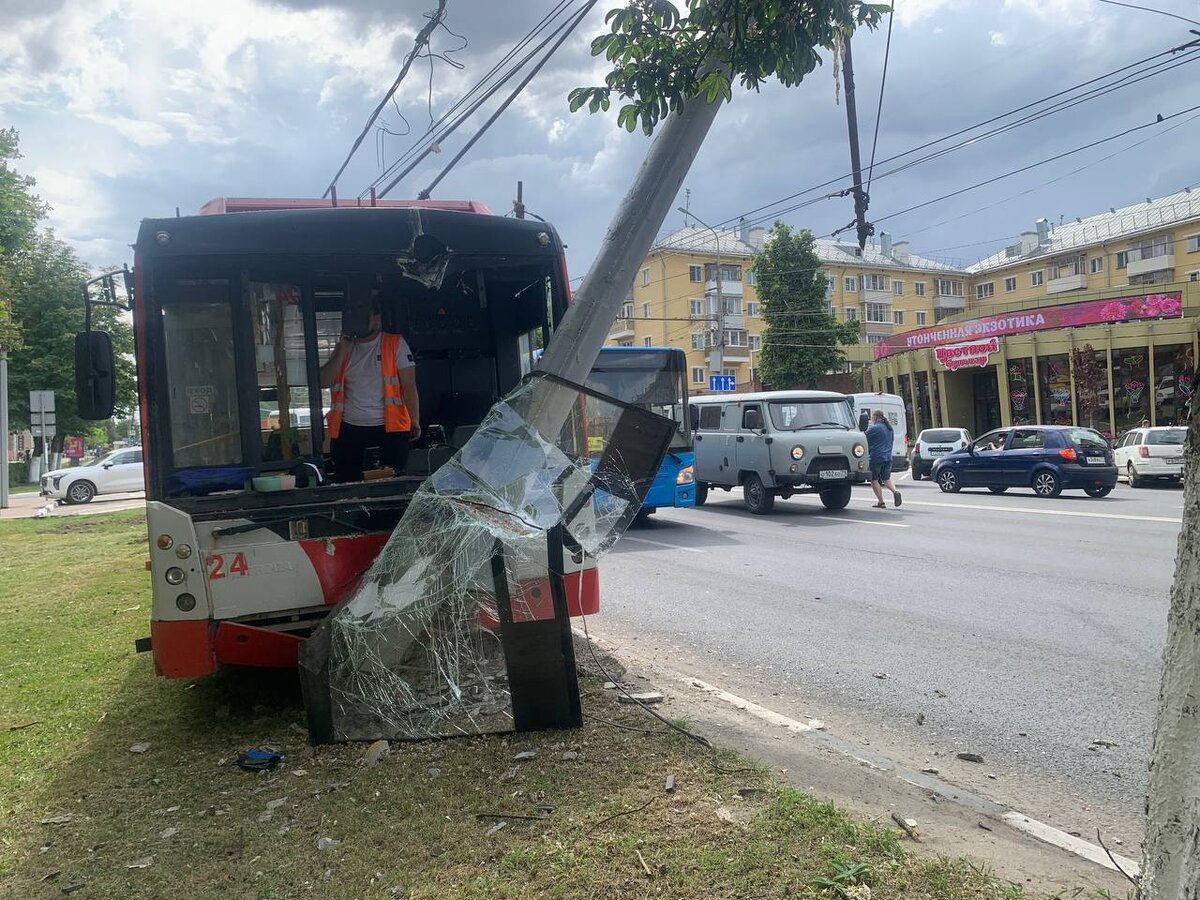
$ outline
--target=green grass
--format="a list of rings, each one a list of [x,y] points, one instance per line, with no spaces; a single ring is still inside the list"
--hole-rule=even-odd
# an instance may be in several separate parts
[[[619,706],[592,680],[583,684],[586,725],[582,730],[397,745],[376,767],[362,767],[362,746],[309,747],[294,674],[228,671],[193,683],[155,679],[149,659],[133,654],[132,641],[149,631],[145,523],[135,511],[68,520],[25,520],[0,523],[0,742],[0,898],[62,897],[64,889],[82,884],[78,897],[116,898],[335,897],[355,898],[696,897],[855,897],[860,884],[869,884],[872,897],[999,900],[1025,897],[1020,887],[1001,883],[964,860],[930,859],[904,854],[897,834],[779,784],[764,770],[724,753],[720,767],[708,752],[678,737],[611,728],[595,719],[652,729],[657,723]],[[278,771],[252,775],[229,764],[240,750],[271,745],[287,754]],[[535,814],[539,802],[555,806],[545,821],[511,820],[495,835],[476,813]],[[541,753],[529,763],[513,763],[514,753],[533,747]],[[666,774],[676,775],[675,794],[662,791]],[[335,848],[316,850],[322,836],[341,842]],[[128,750],[139,740],[151,743],[144,755]],[[560,759],[568,748],[578,748],[577,760]],[[759,788],[743,801],[738,788]],[[268,815],[268,801],[285,800]],[[69,815],[63,825],[42,822]]]
[[[40,484],[10,484],[9,489],[10,494],[19,494],[36,492],[40,490]]]

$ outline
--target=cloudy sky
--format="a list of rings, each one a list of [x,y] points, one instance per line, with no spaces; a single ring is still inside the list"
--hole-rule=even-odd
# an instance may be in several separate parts
[[[372,109],[396,75],[430,0],[0,0],[0,126],[17,126],[25,158],[18,165],[38,179],[39,193],[53,208],[49,223],[95,265],[125,262],[140,218],[193,212],[215,196],[319,196]],[[917,252],[964,263],[982,257],[1044,215],[1054,222],[1157,196],[1200,182],[1200,110],[899,217],[883,217],[960,188],[1195,106],[1197,67],[1184,66],[874,182],[870,216]],[[1177,19],[1089,0],[897,0],[877,156],[880,160],[1187,41],[1189,24]],[[602,0],[594,14],[434,193],[434,197],[480,199],[499,213],[510,209],[517,179],[524,180],[527,208],[556,224],[568,245],[572,274],[583,275],[615,205],[648,146],[648,138],[616,129],[615,115],[569,114],[566,97],[570,87],[599,82],[604,68],[588,54],[588,41],[603,30],[602,11],[618,0]],[[687,180],[692,209],[709,222],[728,220],[849,171],[844,108],[836,103],[832,67],[827,63],[798,88],[740,92],[721,114]],[[341,197],[357,195],[454,103],[552,7],[552,0],[448,0],[448,27],[435,33],[433,49],[463,67],[420,59],[383,117],[387,129],[410,136],[370,135],[338,184]],[[863,155],[869,156],[884,53],[884,31],[854,37]],[[782,217],[824,234],[852,219],[849,199],[823,201]],[[392,197],[415,196],[473,131],[469,123],[398,186]],[[1200,20],[1199,0],[1145,0],[1163,10]],[[665,228],[682,224],[674,213]]]

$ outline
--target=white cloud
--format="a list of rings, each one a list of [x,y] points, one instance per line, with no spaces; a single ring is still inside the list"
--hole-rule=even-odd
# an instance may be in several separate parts
[[[1008,45],[1008,41],[1007,36],[1002,32],[994,31],[989,34],[991,47],[1003,47]]]

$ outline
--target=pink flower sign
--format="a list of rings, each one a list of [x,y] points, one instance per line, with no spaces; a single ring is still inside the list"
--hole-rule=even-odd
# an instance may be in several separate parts
[[[985,340],[989,338],[1061,328],[1115,322],[1162,318],[1178,318],[1182,316],[1182,301],[1180,291],[1169,292],[1095,300],[993,315],[960,322],[938,325],[897,334],[873,345],[875,359],[881,359],[894,354],[918,349]]]

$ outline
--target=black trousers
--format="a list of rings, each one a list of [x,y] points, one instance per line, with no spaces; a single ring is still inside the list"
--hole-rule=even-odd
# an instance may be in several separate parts
[[[334,469],[333,480],[337,482],[348,482],[361,481],[366,461],[374,468],[375,459],[366,460],[368,448],[378,448],[378,464],[392,467],[397,474],[403,474],[407,461],[411,436],[406,432],[387,432],[384,426],[363,427],[343,422],[338,437],[331,442],[331,455]]]

